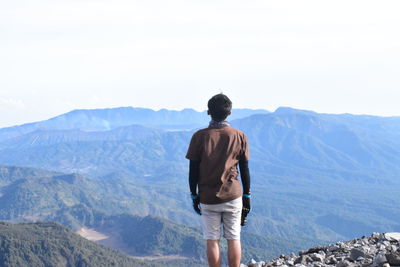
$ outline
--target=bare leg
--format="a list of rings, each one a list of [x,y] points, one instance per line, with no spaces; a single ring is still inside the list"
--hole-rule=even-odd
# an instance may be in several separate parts
[[[219,240],[207,240],[207,254],[208,262],[210,267],[220,267],[221,263],[220,251],[219,244]]]
[[[229,267],[238,267],[240,266],[241,254],[241,245],[240,240],[228,240],[228,259]]]

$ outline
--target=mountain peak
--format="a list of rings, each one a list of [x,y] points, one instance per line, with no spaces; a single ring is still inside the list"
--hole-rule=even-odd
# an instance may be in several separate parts
[[[301,114],[306,115],[317,114],[317,113],[313,111],[297,109],[289,107],[280,107],[275,110],[274,114]]]

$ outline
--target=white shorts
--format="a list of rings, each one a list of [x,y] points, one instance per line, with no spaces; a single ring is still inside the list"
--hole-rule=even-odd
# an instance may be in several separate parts
[[[224,236],[227,240],[240,240],[240,234],[241,228],[240,224],[241,220],[242,202],[242,197],[224,203],[218,204],[204,204],[200,203],[201,214],[203,231],[203,235],[204,239],[209,240],[219,240],[221,237],[221,225],[223,226],[223,230]]]

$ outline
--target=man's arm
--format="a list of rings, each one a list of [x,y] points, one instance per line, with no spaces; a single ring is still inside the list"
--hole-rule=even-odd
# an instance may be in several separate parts
[[[242,200],[243,206],[241,220],[241,226],[245,226],[247,222],[247,218],[246,220],[247,215],[250,211],[251,207],[250,201],[251,197],[250,192],[250,174],[247,160],[242,159],[239,162],[240,173],[243,187],[243,195]]]
[[[201,215],[200,204],[200,200],[197,194],[197,188],[199,177],[199,171],[200,161],[198,161],[190,160],[189,169],[189,184],[192,197],[193,205],[194,210],[200,215]]]
[[[190,190],[192,195],[197,195],[197,188],[199,176],[199,170],[200,162],[198,161],[190,160],[189,171],[189,182]]]
[[[250,182],[251,184],[250,178],[250,174],[247,160],[240,160],[239,163],[240,174],[242,182],[243,188],[243,194],[246,195],[250,195]]]

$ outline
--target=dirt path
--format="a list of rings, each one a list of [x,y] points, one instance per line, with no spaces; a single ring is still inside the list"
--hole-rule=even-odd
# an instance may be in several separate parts
[[[190,259],[188,257],[184,257],[179,255],[166,255],[164,256],[131,256],[129,257],[134,259],[141,260],[177,260],[182,259],[182,260],[186,259]]]
[[[76,233],[85,238],[92,241],[98,241],[102,240],[107,239],[110,237],[108,236],[96,231],[93,229],[83,227],[78,231]]]

